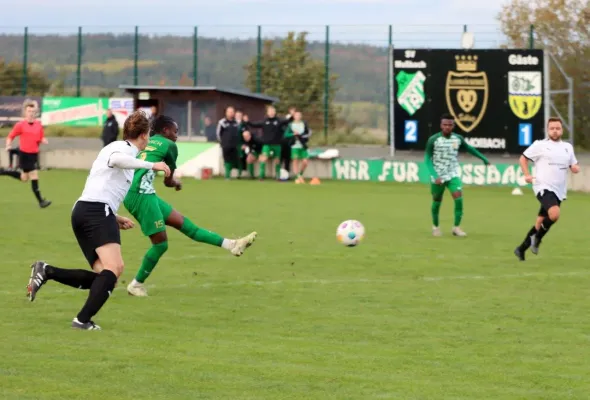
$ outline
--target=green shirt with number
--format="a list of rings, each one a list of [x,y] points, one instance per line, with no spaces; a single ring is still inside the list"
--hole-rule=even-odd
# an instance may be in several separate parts
[[[142,160],[155,163],[164,161],[168,166],[172,172],[176,169],[176,163],[178,155],[178,151],[176,143],[168,139],[161,135],[153,135],[150,139],[145,149],[138,154],[138,158]],[[135,173],[129,192],[144,194],[155,194],[154,182],[156,175],[156,171],[143,169],[138,169]]]

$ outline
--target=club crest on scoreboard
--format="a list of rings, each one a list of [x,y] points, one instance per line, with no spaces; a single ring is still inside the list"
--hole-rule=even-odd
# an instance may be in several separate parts
[[[478,126],[486,112],[488,103],[489,89],[488,79],[486,72],[477,70],[478,58],[477,56],[456,55],[455,59],[456,63],[456,71],[449,71],[447,75],[445,95],[448,109],[453,116],[458,127],[467,133],[472,131]]]
[[[539,71],[510,71],[508,74],[508,80],[509,104],[512,111],[517,117],[524,120],[532,118],[539,112],[542,104],[542,73]]]

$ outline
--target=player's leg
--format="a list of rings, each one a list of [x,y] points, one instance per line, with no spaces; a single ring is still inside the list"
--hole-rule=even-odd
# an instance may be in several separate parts
[[[248,172],[249,173],[251,178],[253,178],[255,177],[254,170],[254,165],[257,160],[257,156],[251,152],[250,152],[247,157],[246,160]]]
[[[468,236],[460,227],[463,215],[463,204],[462,183],[460,177],[454,177],[448,182],[447,187],[451,194],[454,201],[454,225],[452,229],[452,233],[454,236],[463,237]]]
[[[299,177],[300,183],[305,183],[304,177],[304,173],[308,165],[309,158],[308,151],[307,149],[300,149],[299,153],[299,157],[301,165],[300,166]]]
[[[140,224],[142,232],[145,236],[149,237],[152,244],[143,257],[140,267],[135,276],[134,280],[127,286],[127,291],[131,295],[143,297],[148,295],[144,283],[153,271],[161,258],[168,249],[168,243],[165,222],[165,218],[163,211],[160,207],[160,201],[158,196],[154,194],[142,194],[129,192],[126,197],[124,203],[125,207]]]
[[[0,166],[0,176],[9,176],[15,178],[13,179],[21,180],[21,172],[17,171],[17,170],[1,168]]]
[[[216,233],[202,228],[194,224],[191,220],[184,216],[160,199],[162,208],[165,209],[168,214],[165,220],[167,225],[171,226],[178,230],[186,236],[195,241],[208,244],[228,250],[235,256],[241,256],[246,248],[250,247],[256,239],[257,233],[253,232],[246,236],[238,239],[227,239]]]
[[[270,159],[271,153],[271,149],[270,145],[263,145],[259,159],[259,175],[260,179],[265,179],[266,171],[266,164],[269,159]]]
[[[297,184],[302,183],[300,179],[300,153],[298,148],[292,148],[291,151],[291,155],[293,174],[295,178],[295,183]]]
[[[531,250],[534,254],[538,254],[540,244],[543,238],[548,232],[552,225],[556,223],[560,216],[560,201],[554,193],[546,190],[540,197],[541,204],[547,215],[543,219],[540,223],[536,232],[535,235],[531,236]]]
[[[441,236],[442,234],[440,230],[439,223],[439,218],[440,210],[444,193],[446,186],[443,184],[439,184],[431,183],[431,190],[432,200],[431,209],[432,225],[433,223],[432,231],[434,236]]]
[[[527,233],[522,243],[514,250],[514,254],[518,257],[520,261],[525,261],[525,253],[527,249],[531,246],[532,240],[540,228],[542,223],[544,219],[547,215],[547,211],[541,206],[537,217],[534,225],[530,229]]]
[[[232,148],[222,148],[222,153],[224,162],[225,178],[226,179],[230,179],[231,175],[231,172],[234,166],[233,154],[232,150],[234,149]]]
[[[274,165],[275,175],[275,179],[279,180],[280,178],[281,163],[282,161],[281,156],[282,152],[281,145],[273,145],[272,153]]]
[[[45,208],[52,204],[51,202],[44,199],[41,194],[39,187],[38,164],[38,154],[21,153],[21,167],[22,169],[21,180],[25,181],[30,180],[31,182],[31,188],[41,208]]]

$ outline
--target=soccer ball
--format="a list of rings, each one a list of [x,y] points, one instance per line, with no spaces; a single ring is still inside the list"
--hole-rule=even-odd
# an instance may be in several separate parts
[[[348,220],[343,222],[338,226],[337,231],[337,238],[339,242],[349,247],[355,246],[361,242],[364,237],[365,233],[365,229],[363,225],[358,221],[354,220]]]

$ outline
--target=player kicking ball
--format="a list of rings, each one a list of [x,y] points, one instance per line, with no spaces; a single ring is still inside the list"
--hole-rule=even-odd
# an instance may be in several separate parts
[[[135,172],[131,187],[124,201],[125,207],[138,222],[144,235],[150,238],[152,246],[144,256],[141,266],[134,280],[127,286],[128,294],[143,297],[148,295],[144,283],[168,248],[166,225],[171,226],[195,241],[221,247],[227,250],[235,256],[240,256],[255,240],[257,233],[253,232],[242,238],[234,240],[224,238],[217,234],[201,228],[196,225],[173,208],[156,194],[154,186],[155,173],[144,170]],[[164,180],[165,186],[181,190],[181,183],[173,178],[178,152],[176,144],[178,127],[173,119],[162,114],[154,120],[151,137],[147,146],[138,156],[142,161],[157,162],[164,161],[170,168],[172,174]]]
[[[443,114],[441,118],[441,132],[437,133],[430,137],[426,146],[425,161],[432,179],[431,187],[432,201],[431,210],[433,226],[432,231],[434,236],[442,236],[439,224],[439,214],[445,189],[449,190],[454,200],[454,225],[452,229],[452,235],[461,237],[468,236],[460,227],[463,213],[462,183],[458,172],[459,166],[458,160],[459,150],[463,149],[483,161],[485,165],[490,165],[488,159],[477,150],[466,142],[463,137],[453,132],[454,120],[450,114]]]
[[[562,121],[558,118],[549,118],[547,127],[548,139],[538,140],[525,150],[520,158],[520,165],[527,183],[532,183],[535,194],[541,205],[535,224],[529,231],[520,246],[515,249],[514,253],[520,261],[525,261],[525,252],[530,247],[532,253],[537,255],[542,240],[552,226],[560,218],[560,203],[566,199],[568,169],[575,173],[581,172],[571,144],[561,140],[563,133]],[[530,175],[528,161],[532,161],[535,165],[535,179]]]

